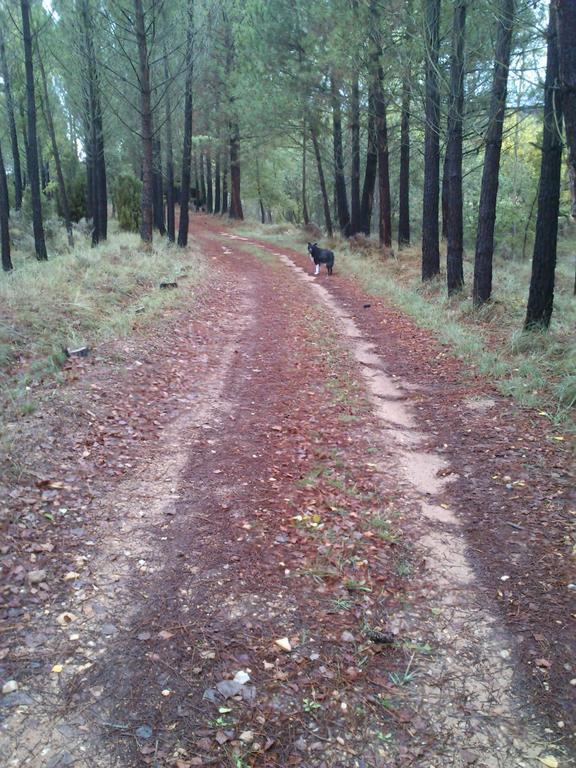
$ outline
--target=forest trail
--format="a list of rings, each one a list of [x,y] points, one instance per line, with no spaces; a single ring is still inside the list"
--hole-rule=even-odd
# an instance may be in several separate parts
[[[81,543],[65,541],[62,563],[75,575],[65,579],[58,600],[45,601],[11,635],[14,677],[21,676],[22,687],[2,698],[4,713],[0,747],[9,768],[80,766],[359,766],[455,766],[509,767],[574,764],[574,667],[567,570],[558,548],[565,531],[568,456],[532,415],[517,413],[483,381],[471,382],[449,352],[397,311],[368,296],[342,275],[312,277],[306,256],[243,236],[213,219],[196,216],[191,227],[212,272],[201,308],[182,325],[173,349],[153,349],[134,373],[155,380],[167,354],[175,393],[153,439],[141,443],[138,459],[120,480],[107,478],[90,510]],[[128,398],[120,405],[122,419],[130,419]]]

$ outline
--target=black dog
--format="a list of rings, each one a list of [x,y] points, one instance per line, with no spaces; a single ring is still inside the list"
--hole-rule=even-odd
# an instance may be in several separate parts
[[[307,247],[310,257],[315,265],[315,276],[320,273],[320,264],[326,264],[328,274],[332,276],[334,261],[334,253],[330,250],[321,248],[316,244],[308,243]]]

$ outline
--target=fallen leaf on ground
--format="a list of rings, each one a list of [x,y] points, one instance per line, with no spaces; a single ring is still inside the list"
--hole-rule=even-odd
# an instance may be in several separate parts
[[[555,757],[550,755],[543,757],[539,757],[538,759],[541,763],[549,768],[558,768],[559,763]]]

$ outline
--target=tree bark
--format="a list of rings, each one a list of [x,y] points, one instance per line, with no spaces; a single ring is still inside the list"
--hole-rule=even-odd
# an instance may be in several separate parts
[[[572,0],[556,0],[556,10],[558,33],[559,61],[559,81],[562,92],[562,105],[568,155],[568,163],[572,205],[572,217],[576,219],[576,43],[576,3]]]
[[[382,64],[382,49],[379,37],[380,23],[380,11],[376,1],[372,0],[370,8],[373,28],[371,46],[371,75],[374,85],[374,104],[376,139],[378,159],[379,220],[379,239],[380,245],[389,248],[392,243],[391,210],[391,198],[389,172],[389,155],[386,104],[384,90],[384,76]]]
[[[202,149],[198,157],[199,167],[199,176],[201,195],[201,204],[204,208],[207,203],[207,191],[206,182],[205,161],[205,157],[204,152]]]
[[[153,236],[153,134],[151,100],[151,91],[146,22],[142,0],[134,0],[134,25],[137,43],[139,67],[138,76],[140,95],[140,127],[142,154],[142,182],[140,234],[143,241],[151,244]]]
[[[347,237],[349,235],[350,223],[350,219],[344,170],[341,109],[338,84],[334,73],[332,72],[330,77],[332,105],[333,131],[334,172],[336,205],[339,227],[342,234]]]
[[[74,240],[68,199],[59,150],[56,137],[49,97],[46,74],[39,47],[37,45],[37,58],[41,76],[42,92],[43,96],[40,100],[41,107],[49,136],[51,141],[52,151],[55,163],[58,187],[58,196],[61,210],[64,220],[68,238],[68,243],[70,247],[74,247]]]
[[[225,157],[225,159],[222,171],[222,196],[221,213],[224,214],[228,212],[228,163]]]
[[[180,198],[180,214],[178,238],[178,246],[186,247],[188,240],[189,216],[189,204],[191,173],[192,121],[193,113],[193,64],[194,42],[194,0],[188,0],[188,24],[186,58],[186,75],[184,101],[184,130]]]
[[[464,285],[463,262],[463,205],[462,172],[463,119],[464,105],[464,55],[467,0],[456,0],[454,12],[451,66],[450,99],[447,148],[448,196],[447,261],[447,284],[448,296],[462,290]]]
[[[212,162],[210,148],[208,147],[205,152],[206,174],[206,183],[207,193],[206,198],[207,212],[212,215],[214,207],[213,191]]]
[[[92,246],[107,238],[107,186],[102,113],[100,95],[100,85],[93,36],[93,22],[88,0],[82,0],[80,8],[81,12],[83,41],[82,64],[85,69],[86,157],[88,192],[88,211],[93,223],[92,232]]]
[[[322,161],[318,138],[317,130],[315,126],[311,124],[310,129],[316,161],[319,180],[322,196],[326,229],[329,237],[333,237],[333,226],[331,214],[330,205]]]
[[[214,188],[214,214],[219,214],[221,210],[221,170],[220,147],[218,147],[215,160],[214,181],[215,181]]]
[[[86,107],[86,121],[87,127],[85,139],[85,148],[86,188],[86,219],[92,219],[93,225],[92,233],[94,236],[94,213],[95,209],[94,194],[94,180],[93,175],[94,171],[93,148],[93,144],[90,133],[88,129],[89,115],[88,109]],[[92,245],[96,244],[93,238]]]
[[[306,147],[307,143],[307,122],[305,116],[303,120],[302,145],[302,205],[303,221],[305,225],[308,225],[310,220],[307,201],[307,151]],[[265,220],[264,211],[262,214]]]
[[[370,235],[372,213],[378,161],[376,130],[374,107],[374,88],[372,82],[369,90],[368,111],[367,144],[365,174],[364,179],[361,203],[360,220],[360,229],[366,236]]]
[[[230,90],[228,94],[229,131],[228,135],[229,145],[230,191],[230,198],[228,214],[230,218],[240,220],[244,219],[241,198],[241,168],[240,145],[240,131],[239,120],[234,102],[234,96]],[[235,48],[232,27],[230,21],[226,19],[225,33],[226,51],[225,71],[227,82],[231,79],[235,64]]]
[[[105,241],[107,238],[107,217],[108,213],[107,198],[107,179],[105,159],[103,121],[98,74],[96,68],[96,59],[94,53],[94,128],[96,155],[95,160],[95,168],[97,175],[97,211],[98,219],[99,241]]]
[[[560,74],[556,12],[556,1],[552,0],[550,4],[550,17],[548,33],[544,115],[544,126],[536,229],[532,265],[532,271],[525,325],[526,330],[549,328],[553,308],[555,275],[562,158],[562,93],[557,86]]]
[[[380,64],[377,71],[377,82],[375,98],[376,124],[378,160],[379,218],[379,237],[380,245],[389,248],[392,244],[391,205],[391,199],[389,169],[389,156],[386,106],[383,88],[383,71]]]
[[[36,258],[40,261],[46,261],[48,257],[46,247],[42,216],[40,184],[39,174],[35,92],[33,64],[32,39],[30,25],[30,0],[20,0],[22,20],[22,27],[26,76],[28,141],[27,146],[27,169],[31,192],[33,231],[34,235]]]
[[[166,164],[166,201],[167,235],[170,242],[175,242],[175,210],[174,177],[173,140],[172,117],[171,95],[170,82],[170,74],[166,47],[164,47],[164,72],[166,83],[166,115],[165,119],[166,127],[165,142]]]
[[[449,171],[448,167],[449,163],[449,156],[447,151],[445,151],[442,171],[441,192],[441,234],[442,240],[446,240],[448,236],[449,202]]]
[[[260,166],[258,156],[256,158],[256,182],[258,199],[260,211],[260,215],[261,223],[264,224],[266,223],[265,210],[262,197],[261,181],[260,174]]]
[[[410,177],[410,105],[411,97],[410,74],[409,72],[402,83],[401,118],[399,193],[399,207],[398,240],[399,249],[410,244],[410,204],[409,199]]]
[[[159,232],[162,237],[166,234],[164,207],[164,200],[162,163],[161,142],[158,135],[153,140],[153,216],[154,226]]]
[[[108,215],[107,192],[107,179],[104,148],[104,142],[103,125],[100,100],[98,95],[97,103],[96,124],[96,140],[97,153],[96,162],[96,169],[98,176],[98,207],[99,231],[100,241],[105,241],[107,238],[107,221]]]
[[[426,114],[424,160],[424,179],[422,233],[422,280],[428,280],[440,273],[439,227],[439,172],[440,162],[439,139],[440,98],[438,69],[439,43],[440,0],[425,0],[425,37],[426,57],[425,74],[426,105],[425,110]]]
[[[192,161],[194,176],[195,203],[195,207],[197,212],[199,211],[201,206],[203,203],[201,196],[199,176],[198,169],[198,158],[196,153],[192,153]]]
[[[13,163],[13,176],[15,197],[14,198],[14,206],[16,210],[20,210],[22,203],[23,187],[21,166],[15,115],[14,104],[12,95],[10,74],[7,61],[4,38],[2,30],[0,28],[0,61],[6,99],[6,105],[11,143]]]
[[[361,231],[360,175],[360,101],[359,78],[358,71],[354,71],[351,90],[351,101],[350,105],[351,115],[351,122],[350,126],[351,134],[351,150],[352,154],[351,163],[351,194],[350,235],[354,235]]]
[[[9,204],[8,187],[1,145],[0,148],[0,247],[2,267],[5,272],[10,272],[13,268],[11,257],[11,248],[9,226]]]
[[[239,125],[235,121],[230,124],[230,167],[231,195],[229,215],[232,219],[243,220],[243,213],[241,199],[241,176],[240,153],[240,144]]]
[[[24,144],[24,149],[26,161],[25,168],[22,172],[22,184],[23,192],[27,187],[29,182],[26,175],[28,152],[28,137],[26,125],[27,123],[27,116],[24,103],[25,97],[20,99],[18,104],[19,108],[20,121],[22,137]]]
[[[476,242],[474,271],[473,300],[476,307],[490,300],[492,288],[492,269],[494,246],[494,236],[503,127],[504,122],[512,35],[516,0],[500,0],[491,101],[488,126],[486,134],[486,146],[481,187]]]
[[[40,173],[40,179],[41,191],[45,192],[50,180],[49,175],[49,167],[47,162],[45,163],[43,158],[42,143],[39,137],[38,139],[38,161]]]

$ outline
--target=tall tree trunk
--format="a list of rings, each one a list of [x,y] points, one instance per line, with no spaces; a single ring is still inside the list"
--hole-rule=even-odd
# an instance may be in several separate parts
[[[448,136],[446,153],[448,158],[448,203],[447,258],[447,284],[448,296],[460,291],[464,285],[463,262],[463,205],[462,172],[463,115],[464,107],[464,53],[467,0],[456,0],[454,11],[452,52],[451,65],[450,104],[448,122]]]
[[[399,192],[399,207],[398,240],[399,248],[410,244],[410,204],[409,200],[410,178],[410,108],[411,96],[410,73],[408,71],[402,85],[401,120],[400,155]]]
[[[260,166],[258,156],[256,158],[256,183],[260,212],[261,223],[264,224],[266,223],[265,210],[262,197],[261,181],[260,172]]]
[[[490,299],[492,288],[492,267],[494,247],[494,236],[503,127],[504,122],[512,35],[516,0],[500,0],[497,35],[488,128],[486,134],[486,145],[480,196],[476,242],[474,272],[473,299],[475,306],[479,306]]]
[[[378,159],[379,222],[379,241],[381,246],[390,247],[392,242],[391,211],[391,198],[389,172],[389,155],[386,104],[384,90],[384,75],[382,65],[382,50],[380,38],[380,10],[376,1],[371,0],[372,33],[371,50],[371,74],[374,84],[374,103],[376,138]]]
[[[221,210],[221,151],[219,145],[216,154],[215,162],[214,179],[215,183],[214,188],[214,214],[219,214]]]
[[[83,120],[85,155],[86,183],[86,218],[92,222],[92,247],[98,244],[97,220],[96,183],[95,146],[94,135],[92,87],[89,68],[83,73],[87,81],[83,83],[84,91],[84,107]],[[87,43],[88,31],[88,23],[85,15],[87,2],[83,2],[81,8],[81,14],[83,26],[83,40],[84,46],[81,55],[84,60],[88,60],[88,47]]]
[[[108,215],[107,196],[107,179],[105,159],[102,109],[101,105],[98,76],[96,70],[96,61],[94,58],[95,88],[94,120],[95,126],[95,145],[96,149],[95,168],[97,175],[97,208],[99,237],[99,241],[103,241],[107,239],[107,219]]]
[[[9,201],[7,180],[1,145],[0,146],[0,247],[2,267],[5,272],[10,272],[13,268],[11,257],[11,250],[9,226]]]
[[[353,75],[350,106],[351,116],[351,122],[350,126],[351,134],[351,150],[352,154],[351,163],[351,196],[350,235],[354,235],[361,231],[360,177],[360,102],[359,75],[357,69]]]
[[[94,109],[93,92],[90,93],[90,104],[87,119],[86,162],[87,169],[88,199],[88,207],[89,215],[92,219],[92,246],[94,247],[101,241],[100,224],[100,198],[98,164],[98,146],[96,124],[94,117]]]
[[[18,103],[19,109],[20,120],[22,139],[23,139],[26,162],[25,166],[26,170],[22,171],[22,185],[23,191],[26,189],[29,183],[26,172],[27,168],[28,148],[27,118],[27,108],[25,108],[25,99],[20,98]]]
[[[68,237],[68,243],[70,247],[74,246],[73,232],[67,193],[64,178],[59,150],[56,137],[49,98],[46,74],[39,47],[37,45],[37,57],[41,78],[43,96],[40,101],[41,107],[49,136],[51,141],[52,151],[56,169],[58,188],[58,196],[60,205],[60,209],[63,216]]]
[[[48,259],[42,218],[40,183],[39,175],[35,93],[33,63],[32,40],[30,25],[30,0],[20,0],[26,77],[27,107],[27,118],[28,140],[27,163],[28,177],[31,189],[32,215],[36,257],[40,262]]]
[[[164,207],[163,176],[162,171],[162,163],[161,142],[158,135],[153,140],[153,214],[154,226],[159,232],[162,237],[166,234]]]
[[[442,174],[441,189],[441,236],[443,240],[447,240],[448,234],[449,206],[449,154],[445,150]]]
[[[180,214],[178,238],[179,247],[186,247],[188,240],[189,216],[189,204],[191,173],[192,121],[193,113],[193,66],[194,44],[194,0],[188,0],[188,23],[186,57],[186,76],[184,100],[184,131],[180,199]]]
[[[153,236],[153,136],[150,73],[148,54],[148,46],[145,15],[142,0],[134,0],[134,24],[136,36],[139,62],[138,75],[140,98],[140,127],[142,154],[142,181],[140,234],[143,241],[151,244]]]
[[[232,122],[230,126],[230,165],[231,195],[229,215],[231,219],[244,219],[241,200],[241,176],[240,153],[240,142],[239,127],[237,122]]]
[[[556,18],[556,1],[551,0],[547,50],[547,62],[545,86],[544,125],[536,230],[532,264],[532,271],[525,326],[527,330],[549,327],[553,308],[561,173],[562,161],[562,93],[557,87],[559,76],[558,32]]]
[[[316,126],[311,124],[310,128],[313,145],[316,161],[319,180],[322,196],[326,229],[329,237],[333,237],[333,227],[328,194],[323,167]]]
[[[303,221],[305,225],[308,225],[310,220],[307,199],[307,122],[306,117],[304,117],[303,122],[302,145],[302,203]],[[262,214],[265,220],[265,217],[264,211]]]
[[[572,206],[572,217],[576,218],[576,43],[576,3],[572,0],[556,0],[556,6],[558,33],[559,61],[559,79],[562,92],[562,100],[568,157],[568,171],[570,183]]]
[[[170,242],[175,242],[175,209],[174,176],[173,141],[172,118],[171,91],[170,84],[170,74],[166,47],[164,47],[164,72],[166,83],[166,113],[165,122],[166,126],[165,143],[166,165],[166,202],[167,224],[167,235]]]
[[[93,144],[88,127],[89,117],[87,111],[86,116],[87,129],[85,139],[85,146],[86,190],[86,209],[87,219],[91,219],[93,223],[93,235],[94,233],[94,218],[95,214],[94,189],[94,180],[93,176],[94,172]],[[94,241],[92,244],[95,245]]]
[[[222,172],[222,198],[221,213],[224,214],[228,212],[228,163],[225,155],[225,157]]]
[[[339,88],[334,72],[332,72],[330,78],[332,103],[333,131],[334,173],[334,177],[336,204],[337,213],[340,231],[344,236],[348,237],[350,226],[350,219],[344,170],[341,109],[340,101]]]
[[[40,179],[41,191],[45,192],[49,182],[49,172],[47,163],[44,162],[43,156],[42,143],[38,137],[38,161],[40,173]]]
[[[391,208],[391,194],[390,189],[388,135],[387,126],[386,106],[383,88],[383,71],[381,66],[378,66],[377,83],[375,99],[377,144],[378,150],[378,171],[379,209],[379,240],[381,245],[387,248],[391,247],[392,241]]]
[[[203,203],[201,196],[199,176],[198,169],[198,158],[196,153],[192,153],[192,160],[194,181],[195,199],[195,207],[197,212],[199,211],[201,206]]]
[[[0,61],[6,100],[6,107],[8,119],[11,143],[13,163],[13,176],[15,197],[14,198],[14,206],[16,210],[20,210],[22,203],[23,188],[21,166],[13,98],[12,95],[10,74],[7,61],[4,38],[2,29],[0,29]]]
[[[439,140],[440,98],[438,69],[439,45],[440,0],[425,0],[425,9],[426,85],[426,115],[424,161],[423,219],[422,220],[422,280],[428,280],[440,273],[439,228],[439,173],[440,161]]]
[[[103,124],[100,95],[100,87],[94,43],[93,21],[88,0],[82,0],[80,7],[82,23],[82,55],[81,59],[85,72],[86,151],[86,160],[88,189],[89,215],[92,219],[92,246],[107,238],[107,185],[104,146]]]
[[[207,185],[206,187],[205,157],[204,153],[201,149],[198,159],[199,165],[199,175],[201,195],[201,203],[204,208],[207,204]]]
[[[360,229],[366,236],[370,235],[371,221],[378,161],[376,127],[374,109],[374,87],[372,82],[369,90],[368,113],[367,140],[366,163],[361,203],[360,222]]]
[[[207,212],[212,215],[214,207],[213,191],[212,162],[210,148],[208,147],[205,153],[206,173],[206,177],[207,197],[206,195]]]
[[[354,235],[361,231],[362,223],[362,214],[360,194],[360,103],[359,70],[355,69],[352,75],[350,109],[351,155],[351,180],[350,189],[351,201],[350,224],[350,235]],[[353,15],[353,22],[356,27],[359,23],[358,16],[358,0],[351,0]]]

